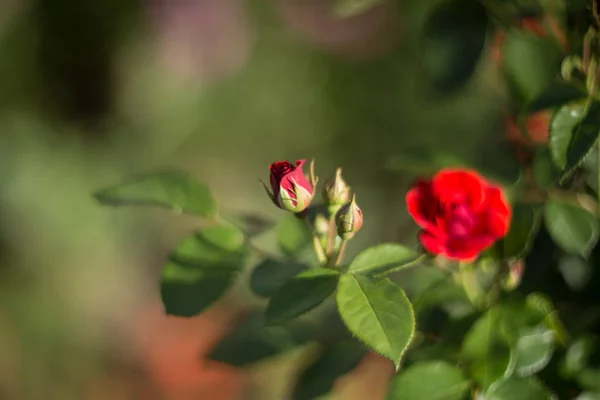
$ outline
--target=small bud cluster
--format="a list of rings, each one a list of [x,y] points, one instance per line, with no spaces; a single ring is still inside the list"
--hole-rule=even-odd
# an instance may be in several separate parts
[[[321,248],[316,250],[318,254],[323,254],[326,260],[321,260],[329,263],[336,262],[343,251],[344,242],[352,238],[357,231],[361,229],[363,222],[362,212],[356,202],[355,196],[351,196],[351,188],[343,178],[341,168],[337,168],[334,177],[324,183],[322,190],[322,198],[328,211],[327,215],[319,214],[315,216],[312,228],[315,241]],[[270,167],[270,188],[263,183],[267,193],[276,206],[286,211],[295,213],[298,217],[308,220],[310,208],[316,189],[318,179],[314,173],[314,163],[310,162],[310,171],[308,176],[304,175],[303,168],[306,160],[297,160],[294,165],[286,161],[274,162]]]

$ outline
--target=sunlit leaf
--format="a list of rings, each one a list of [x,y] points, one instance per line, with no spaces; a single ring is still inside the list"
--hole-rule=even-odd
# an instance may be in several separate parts
[[[406,265],[415,260],[418,255],[416,251],[400,244],[387,243],[374,246],[367,249],[358,254],[352,261],[347,272],[364,274],[379,273],[384,273],[389,270],[395,270],[404,265]]]
[[[450,400],[459,400],[463,399],[470,386],[470,382],[466,380],[461,371],[457,368],[449,363],[438,361],[428,361],[414,364],[398,374],[391,382],[386,400],[433,400],[437,399]]]
[[[518,338],[512,353],[514,366],[514,373],[519,376],[524,377],[530,376],[540,371],[547,366],[554,352],[554,331],[548,329],[543,327],[538,327],[525,332]]]
[[[278,324],[294,318],[307,312],[320,304],[335,291],[340,275],[338,271],[328,268],[315,268],[301,272],[288,282],[281,287],[270,300],[266,312],[266,322],[269,324]]]
[[[408,346],[413,336],[415,327],[415,319],[411,304],[403,291],[388,279],[381,279],[373,278],[363,275],[346,274],[341,276],[338,285],[336,298],[339,313],[349,330],[359,339],[372,349],[389,359],[398,367],[405,350]]]
[[[198,182],[186,173],[178,171],[168,171],[159,173],[142,176],[129,182],[114,186],[95,193],[96,199],[104,204],[116,206],[127,205],[147,205],[168,208],[176,211],[198,215],[204,217],[214,217],[217,212],[217,206],[208,188],[203,184]]]
[[[355,16],[363,13],[380,4],[384,3],[385,0],[334,0],[334,11],[337,16],[341,18],[346,18]]]

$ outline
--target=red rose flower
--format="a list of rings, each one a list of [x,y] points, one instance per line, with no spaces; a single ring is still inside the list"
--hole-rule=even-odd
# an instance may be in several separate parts
[[[273,201],[278,207],[287,211],[298,213],[303,211],[308,208],[312,199],[314,188],[305,175],[302,168],[307,160],[297,160],[295,166],[286,161],[281,161],[271,164],[270,169],[270,183],[272,192],[267,189],[268,194],[270,195]]]
[[[446,169],[439,172],[429,181],[421,180],[406,194],[408,212],[422,229],[419,235],[419,240],[425,249],[432,254],[441,255],[449,259],[470,262],[476,259],[480,252],[492,245],[495,241],[505,236],[510,225],[511,210],[500,189],[488,182],[476,172],[467,170]]]

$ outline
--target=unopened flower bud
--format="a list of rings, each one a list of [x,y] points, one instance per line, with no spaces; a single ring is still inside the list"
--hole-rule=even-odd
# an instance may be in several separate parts
[[[305,175],[302,168],[306,160],[297,160],[295,166],[285,161],[273,163],[270,167],[270,178],[271,190],[264,185],[267,192],[276,206],[284,210],[296,213],[300,213],[306,210],[309,206],[312,200],[314,188]]]
[[[350,188],[346,181],[342,177],[342,169],[337,167],[335,177],[327,181],[324,185],[322,193],[322,196],[326,204],[332,206],[340,206],[347,203],[350,199]]]
[[[335,220],[338,234],[343,240],[351,239],[357,231],[361,229],[363,222],[362,212],[357,205],[354,196],[351,202],[347,203],[338,210],[335,216]]]
[[[508,261],[508,269],[507,273],[501,283],[505,290],[512,290],[516,289],[519,285],[523,274],[525,265],[524,260],[520,259],[512,259]]]

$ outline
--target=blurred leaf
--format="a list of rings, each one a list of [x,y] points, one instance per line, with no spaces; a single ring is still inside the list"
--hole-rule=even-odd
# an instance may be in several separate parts
[[[546,146],[535,151],[532,166],[532,170],[535,183],[542,189],[547,189],[551,188],[557,184],[561,177],[561,172],[553,161],[550,151]]]
[[[533,310],[536,310],[544,314],[544,322],[547,327],[553,330],[559,342],[564,346],[568,340],[568,333],[564,327],[552,302],[549,298],[540,293],[531,293],[526,298],[526,305]]]
[[[415,326],[415,319],[411,304],[403,291],[388,279],[378,279],[360,275],[347,274],[341,276],[337,290],[337,300],[338,310],[344,322],[352,334],[378,353],[393,361],[397,368],[405,351],[413,337]]]
[[[587,93],[578,87],[569,83],[563,82],[565,81],[555,80],[548,89],[544,90],[540,95],[527,105],[525,111],[528,113],[533,113],[548,109],[562,106],[568,103],[583,100],[587,97]]]
[[[461,348],[461,355],[469,364],[472,377],[485,389],[495,381],[510,373],[510,349],[508,344],[506,338],[501,335],[501,314],[500,310],[496,308],[492,308],[481,316],[471,327],[465,336]]]
[[[587,258],[597,241],[598,237],[598,221],[596,217],[586,210],[573,204],[550,198],[545,204],[544,213],[545,224],[553,240],[566,252],[572,254],[578,254]]]
[[[295,386],[292,398],[294,400],[312,400],[331,391],[336,380],[342,376],[352,371],[359,363],[363,358],[366,353],[366,349],[362,345],[351,340],[343,340],[334,343],[325,347],[322,353],[311,364],[308,368],[301,373]]]
[[[334,0],[334,11],[336,15],[341,18],[347,18],[352,17],[365,12],[378,5],[383,3],[386,0]]]
[[[561,50],[553,40],[548,38],[541,38],[530,33],[526,33],[521,30],[513,29],[508,32],[502,47],[504,71],[523,106],[529,104],[551,88],[559,72],[562,55]]]
[[[600,391],[600,369],[594,368],[587,368],[578,373],[577,380],[580,385],[587,390]]]
[[[270,220],[259,215],[247,213],[245,214],[238,214],[231,217],[232,221],[236,222],[236,225],[240,227],[248,237],[256,236],[264,232],[269,229],[273,226],[273,222]]]
[[[190,317],[200,313],[225,293],[243,267],[245,262],[247,253],[242,232],[230,225],[221,225],[204,229],[189,236],[181,243],[169,257],[169,261],[164,268],[161,275],[161,294],[166,313],[177,316]]]
[[[275,294],[279,288],[295,276],[302,271],[308,269],[307,265],[291,260],[282,261],[273,259],[266,259],[256,266],[253,271],[250,280],[250,285],[253,292],[259,296],[269,298]]]
[[[531,378],[524,378],[510,377],[501,380],[493,384],[483,398],[486,400],[549,400],[555,398],[540,382]]]
[[[311,330],[308,325],[298,321],[283,325],[271,327],[264,327],[262,313],[255,313],[246,319],[243,323],[228,334],[212,349],[208,356],[210,360],[221,362],[237,367],[245,367],[290,350],[299,345],[306,343],[311,335]]]
[[[584,118],[575,129],[566,154],[566,164],[563,172],[568,175],[573,169],[581,165],[584,160],[591,152],[598,139],[600,132],[600,102],[593,100]]]
[[[442,91],[453,91],[465,84],[473,74],[484,49],[489,21],[485,7],[477,0],[445,0],[436,7],[425,24],[421,44],[422,64],[436,88]]]
[[[303,221],[291,213],[287,213],[280,222],[277,227],[277,236],[280,249],[289,256],[293,256],[296,255],[306,248],[306,247],[311,241],[311,234]]]
[[[185,172],[177,171],[167,171],[143,176],[129,182],[108,188],[95,193],[95,198],[103,204],[115,206],[128,205],[147,205],[168,208],[180,212],[193,214],[208,218],[216,216],[217,212],[217,206],[209,190],[205,185],[198,182]]]
[[[348,272],[365,274],[378,273],[376,274],[384,273],[389,270],[395,270],[403,265],[407,265],[416,259],[418,255],[414,250],[400,244],[388,243],[384,243],[368,248],[357,255],[353,260],[348,268]]]
[[[266,312],[266,324],[278,324],[301,315],[309,311],[320,304],[335,291],[340,275],[338,271],[328,268],[315,268],[301,272],[281,287],[270,300]]]
[[[535,237],[539,223],[540,215],[534,206],[518,203],[513,206],[513,215],[510,228],[508,233],[504,240],[504,257],[521,257],[528,252],[531,243]]]
[[[595,341],[592,337],[586,336],[573,341],[566,352],[563,364],[563,369],[567,376],[571,377],[581,372],[587,367],[589,358],[596,349],[597,345]]]
[[[580,394],[573,400],[600,400],[600,392],[584,392]]]
[[[413,364],[395,377],[392,381],[386,399],[389,400],[459,400],[463,399],[469,389],[470,383],[463,375],[459,369],[449,363],[437,361],[430,361]]]
[[[589,282],[593,272],[590,265],[585,260],[579,256],[569,255],[564,255],[560,260],[558,264],[558,268],[564,280],[571,289],[575,291],[579,291],[585,288]]]
[[[567,164],[568,149],[576,129],[581,122],[585,115],[585,103],[576,103],[572,104],[567,104],[558,109],[553,116],[549,129],[549,141],[548,146],[554,162],[560,170],[564,170]]]
[[[517,341],[512,354],[513,355],[514,371],[518,376],[525,377],[535,374],[547,366],[554,352],[554,331],[542,327],[538,327],[524,333]]]

